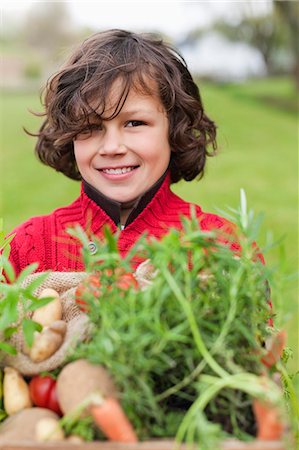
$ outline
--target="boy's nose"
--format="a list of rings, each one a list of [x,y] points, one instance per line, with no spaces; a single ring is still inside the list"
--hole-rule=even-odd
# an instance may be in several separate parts
[[[126,147],[122,141],[123,141],[121,133],[120,133],[114,129],[109,129],[111,130],[106,129],[104,135],[99,144],[98,153],[102,155],[108,155],[121,154],[126,152]]]

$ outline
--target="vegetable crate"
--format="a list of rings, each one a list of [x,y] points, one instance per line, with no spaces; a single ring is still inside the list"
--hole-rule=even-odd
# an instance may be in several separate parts
[[[192,223],[185,221],[184,238],[174,230],[162,240],[143,244],[145,259],[133,274],[130,262],[118,256],[116,236],[106,233],[106,243],[102,244],[100,256],[87,251],[86,273],[75,275],[84,277],[70,286],[64,278],[71,276],[73,284],[74,273],[54,272],[39,289],[60,286],[58,294],[66,310],[75,310],[81,320],[80,333],[86,327],[88,339],[82,334],[71,356],[73,360],[64,365],[57,378],[57,398],[63,415],[66,436],[76,436],[75,425],[84,425],[79,413],[74,426],[67,416],[75,409],[91,405],[91,418],[109,441],[92,441],[93,436],[84,437],[88,442],[76,442],[69,440],[41,443],[25,440],[10,442],[18,436],[14,425],[8,444],[0,444],[0,450],[52,450],[56,449],[85,450],[208,450],[206,443],[179,445],[169,438],[177,433],[178,440],[183,441],[192,436],[195,426],[199,438],[207,438],[215,431],[204,413],[217,411],[216,424],[233,417],[235,428],[228,424],[226,433],[245,423],[248,427],[234,434],[235,439],[221,439],[220,450],[292,450],[283,438],[285,418],[282,411],[283,393],[271,373],[278,372],[284,344],[284,333],[280,333],[277,338],[269,325],[272,314],[268,299],[268,284],[269,272],[262,262],[256,261],[256,253],[251,239],[242,236],[242,254],[233,256],[230,250],[208,237]],[[137,436],[143,439],[153,436],[150,440],[128,444],[114,442],[120,437],[110,436],[99,419],[99,410],[109,401],[117,399],[116,391],[122,392],[122,408],[131,412],[131,420]],[[56,352],[44,360],[50,365],[55,357],[55,365],[34,367],[35,372],[21,371],[19,360],[16,367],[26,376],[54,370],[64,363],[69,343],[64,340]],[[271,421],[266,423],[268,441],[257,438],[247,443],[236,439],[244,433],[253,435],[254,414],[256,417],[258,437],[267,439],[259,425],[269,416]],[[18,288],[29,300],[42,301],[33,295],[37,280],[31,277],[28,286]],[[294,419],[298,418],[297,402],[293,394],[290,407]],[[10,306],[10,288],[14,294],[18,291],[14,285],[7,285],[6,304]],[[116,414],[111,414],[110,431],[116,432],[117,425]],[[70,376],[71,366],[84,363],[84,369],[78,370]],[[31,328],[32,348],[34,341],[34,320],[28,319]],[[65,320],[69,329],[71,321],[62,314],[56,322]],[[290,380],[287,381],[290,394],[294,391]],[[158,417],[157,426],[153,429],[152,419]],[[252,399],[262,400],[258,409]],[[4,367],[16,362],[5,359]],[[16,356],[23,355],[23,343]],[[103,375],[103,369],[109,367],[109,374]],[[68,334],[75,337],[78,333],[73,330]],[[61,360],[57,361],[57,354],[61,349]],[[92,431],[89,422],[85,431]],[[33,401],[33,406],[45,407]],[[74,393],[80,394],[74,401]],[[86,236],[81,241],[89,242]],[[145,356],[136,359],[136,354]],[[268,408],[273,406],[273,415]],[[64,289],[60,285],[62,276]],[[32,274],[40,277],[46,274]],[[222,395],[224,388],[229,391]]]
[[[63,442],[60,443],[56,442],[43,444],[39,444],[27,442],[11,445],[5,445],[1,447],[1,450],[57,450],[61,449],[78,450],[193,450],[191,449],[198,450],[198,447],[192,447],[184,445],[177,447],[173,440],[155,440],[151,441],[147,441],[134,444],[114,443],[109,442],[97,443],[96,442],[90,443],[75,444]],[[288,450],[281,441],[273,441],[255,440],[251,442],[242,442],[237,440],[230,439],[223,441],[221,446],[221,450]]]

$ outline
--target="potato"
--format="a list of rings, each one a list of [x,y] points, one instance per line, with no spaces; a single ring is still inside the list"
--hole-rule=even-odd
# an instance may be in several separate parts
[[[50,410],[44,408],[35,407],[24,409],[11,416],[3,422],[0,426],[0,449],[3,444],[11,444],[22,441],[31,440],[36,440],[36,425],[41,419],[48,418],[53,418],[57,420],[59,418],[57,414]]]
[[[29,388],[26,382],[22,376],[17,369],[10,367],[4,367],[3,390],[3,394],[4,408],[7,414],[11,415],[25,408],[30,408],[32,405],[29,392]]]
[[[80,436],[78,435],[69,435],[66,439],[69,443],[76,444],[80,444],[84,443],[84,439]]]
[[[44,327],[49,326],[55,321],[62,319],[62,305],[60,297],[57,291],[53,289],[47,288],[40,293],[39,298],[51,297],[55,298],[51,302],[35,310],[32,316],[32,320],[39,323]]]
[[[50,417],[44,417],[39,420],[36,424],[35,429],[35,437],[38,442],[59,441],[64,440],[65,437],[64,432],[59,423],[58,419]]]
[[[94,365],[83,359],[80,359],[68,364],[63,368],[58,377],[56,386],[58,399],[60,407],[65,415],[77,407],[93,393],[97,394],[99,393],[104,396],[116,397],[116,389],[112,380],[106,369],[98,365]]]
[[[34,341],[29,354],[31,360],[36,363],[41,362],[47,359],[55,353],[62,344],[63,342],[67,327],[65,321],[59,320],[52,323],[49,327],[45,327],[40,333],[36,332],[34,337]]]

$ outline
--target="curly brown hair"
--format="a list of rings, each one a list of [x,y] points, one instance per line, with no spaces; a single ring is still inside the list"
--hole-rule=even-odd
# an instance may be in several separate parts
[[[153,34],[139,34],[116,29],[96,33],[82,43],[74,52],[59,72],[49,79],[44,94],[45,119],[37,135],[36,153],[41,161],[73,179],[80,180],[81,176],[77,168],[73,147],[73,139],[90,125],[89,118],[95,114],[100,118],[105,109],[105,100],[113,83],[117,78],[122,81],[123,91],[110,118],[115,117],[120,111],[131,88],[140,89],[145,93],[153,94],[149,87],[149,80],[154,80],[159,96],[168,116],[169,124],[169,140],[171,151],[170,171],[172,184],[182,179],[188,181],[203,176],[207,156],[215,155],[216,147],[216,126],[205,114],[198,88],[191,75],[183,58],[178,51]]]

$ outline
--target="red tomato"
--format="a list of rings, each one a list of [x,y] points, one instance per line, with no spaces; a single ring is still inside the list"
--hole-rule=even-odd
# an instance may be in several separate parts
[[[34,405],[40,407],[49,409],[55,412],[60,415],[62,415],[58,401],[56,391],[56,381],[50,376],[46,376],[36,375],[30,380],[29,385],[29,390],[31,399]]]

